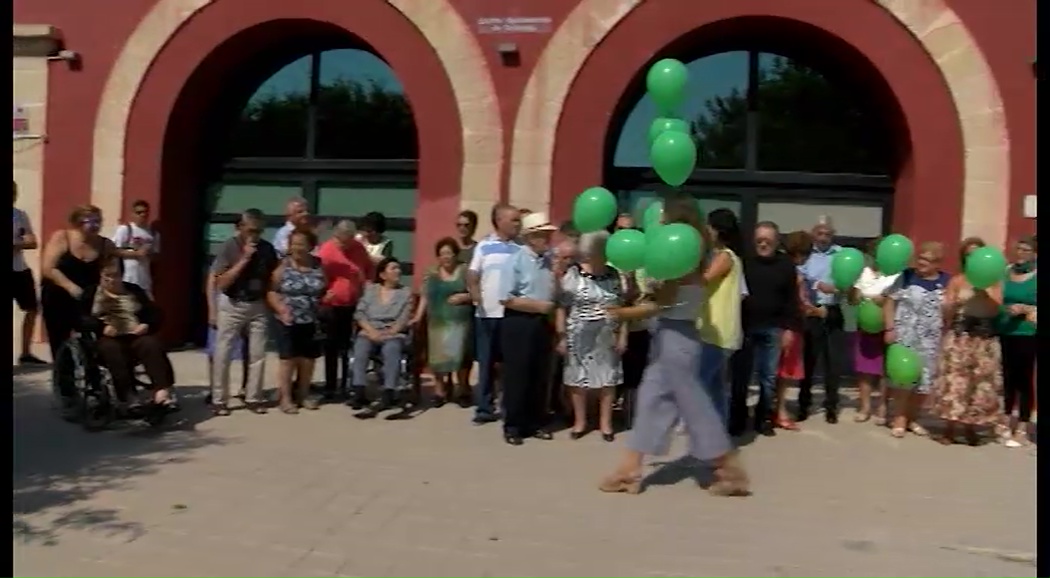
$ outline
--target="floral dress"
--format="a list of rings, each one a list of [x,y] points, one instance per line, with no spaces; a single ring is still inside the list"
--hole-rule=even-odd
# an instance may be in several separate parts
[[[940,353],[943,327],[941,306],[943,301],[944,293],[950,279],[948,275],[942,272],[934,279],[925,279],[920,277],[912,270],[908,270],[901,274],[887,292],[888,297],[895,301],[895,310],[894,327],[896,335],[896,342],[912,349],[921,357],[923,364],[921,378],[913,391],[920,394],[929,394],[936,378]]]
[[[566,309],[566,340],[567,352],[563,374],[563,383],[570,387],[599,388],[616,386],[624,383],[621,359],[616,350],[619,323],[609,317],[605,307],[621,304],[623,295],[619,272],[609,267],[600,277],[584,272],[577,266],[573,266],[563,275],[560,285],[560,305]]]
[[[973,289],[967,285],[960,289],[958,298],[965,303],[958,311],[943,339],[938,376],[933,389],[932,413],[941,419],[973,426],[997,424],[1001,416],[1003,383],[1001,368],[1001,351],[994,327],[997,316],[975,315],[976,309],[970,307],[975,297]]]

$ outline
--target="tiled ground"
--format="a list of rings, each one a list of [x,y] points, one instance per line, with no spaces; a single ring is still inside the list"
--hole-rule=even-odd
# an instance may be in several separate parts
[[[849,411],[837,427],[811,419],[803,432],[758,440],[744,449],[756,495],[746,499],[717,499],[702,492],[681,464],[662,467],[643,496],[605,495],[595,490],[596,480],[615,463],[621,444],[605,444],[594,434],[574,443],[563,433],[551,442],[528,442],[518,449],[503,444],[497,426],[471,427],[468,411],[449,406],[406,421],[356,421],[347,407],[331,406],[299,416],[234,414],[231,418],[209,419],[197,400],[205,379],[203,355],[194,352],[174,354],[181,383],[186,383],[184,422],[160,433],[129,426],[90,435],[50,414],[47,373],[16,373],[14,380],[14,562],[16,575],[67,576],[1035,576],[1035,449],[1008,450],[996,445],[944,448],[922,438],[891,439],[886,430],[853,423]]]

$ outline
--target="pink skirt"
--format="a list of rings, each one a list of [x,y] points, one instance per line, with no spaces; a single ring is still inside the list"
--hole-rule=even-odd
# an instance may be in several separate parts
[[[850,346],[853,353],[853,367],[855,373],[869,375],[880,376],[884,375],[884,360],[885,344],[883,332],[874,334],[858,331],[849,334]]]

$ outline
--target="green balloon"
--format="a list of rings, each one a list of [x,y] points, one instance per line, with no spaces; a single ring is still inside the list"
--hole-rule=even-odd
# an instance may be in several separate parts
[[[646,85],[648,93],[661,113],[665,115],[675,110],[685,99],[685,91],[688,80],[688,70],[682,62],[674,59],[663,59],[652,65],[647,74]]]
[[[653,199],[646,207],[642,215],[642,229],[648,233],[653,231],[662,225],[663,211],[663,202],[659,199]]]
[[[647,237],[644,267],[649,277],[658,280],[668,280],[680,278],[696,269],[700,263],[702,252],[702,242],[699,232],[691,226],[683,223],[673,223],[659,226],[655,232]]]
[[[859,329],[864,332],[875,334],[882,332],[884,329],[884,320],[882,308],[870,300],[865,300],[860,303],[856,310],[857,324]]]
[[[653,168],[665,183],[672,186],[679,186],[685,182],[692,173],[696,165],[697,159],[697,149],[691,136],[686,133],[675,131],[666,131],[658,135],[651,148],[650,157]]]
[[[582,233],[587,233],[605,229],[615,220],[617,213],[617,202],[614,194],[602,187],[591,187],[579,195],[574,202],[572,218],[574,226]]]
[[[923,367],[922,359],[917,352],[906,346],[899,344],[893,344],[886,350],[886,370],[887,376],[894,385],[901,388],[911,389],[918,383],[922,375]]]
[[[831,275],[832,281],[836,289],[840,291],[845,291],[853,287],[859,278],[865,266],[865,262],[863,254],[858,250],[854,248],[843,248],[834,254],[831,261]]]
[[[992,247],[981,247],[972,251],[967,257],[965,261],[964,273],[966,278],[975,289],[986,289],[1003,280],[1006,275],[1007,262],[1001,251]]]
[[[664,132],[671,131],[676,131],[689,134],[690,130],[689,124],[683,120],[675,118],[663,117],[657,117],[650,126],[648,133],[648,140],[650,147],[654,143],[657,137]]]
[[[887,275],[894,275],[900,273],[906,268],[912,257],[914,249],[912,241],[905,236],[898,234],[891,234],[880,241],[876,251],[875,260],[880,271]]]
[[[644,265],[646,252],[646,235],[641,231],[633,229],[622,229],[610,236],[606,245],[606,256],[609,263],[617,269],[623,272],[635,271]]]

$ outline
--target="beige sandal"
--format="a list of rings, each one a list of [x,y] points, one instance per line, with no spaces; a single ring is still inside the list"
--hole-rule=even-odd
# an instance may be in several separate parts
[[[626,475],[617,472],[608,476],[601,481],[599,485],[599,490],[606,493],[625,493],[635,495],[641,492],[641,482],[642,478],[640,474]]]
[[[854,422],[861,423],[869,421],[872,417],[870,413],[866,412],[857,412],[854,417]]]
[[[903,427],[894,427],[891,431],[891,435],[895,438],[903,438],[907,432],[907,429]]]
[[[752,495],[749,488],[750,482],[739,456],[739,450],[734,450],[723,458],[722,462],[715,471],[716,480],[708,489],[709,493],[716,496],[729,497],[742,497]]]
[[[907,430],[915,435],[922,437],[929,437],[929,432],[924,427],[919,424],[915,422],[910,422],[908,425]]]

